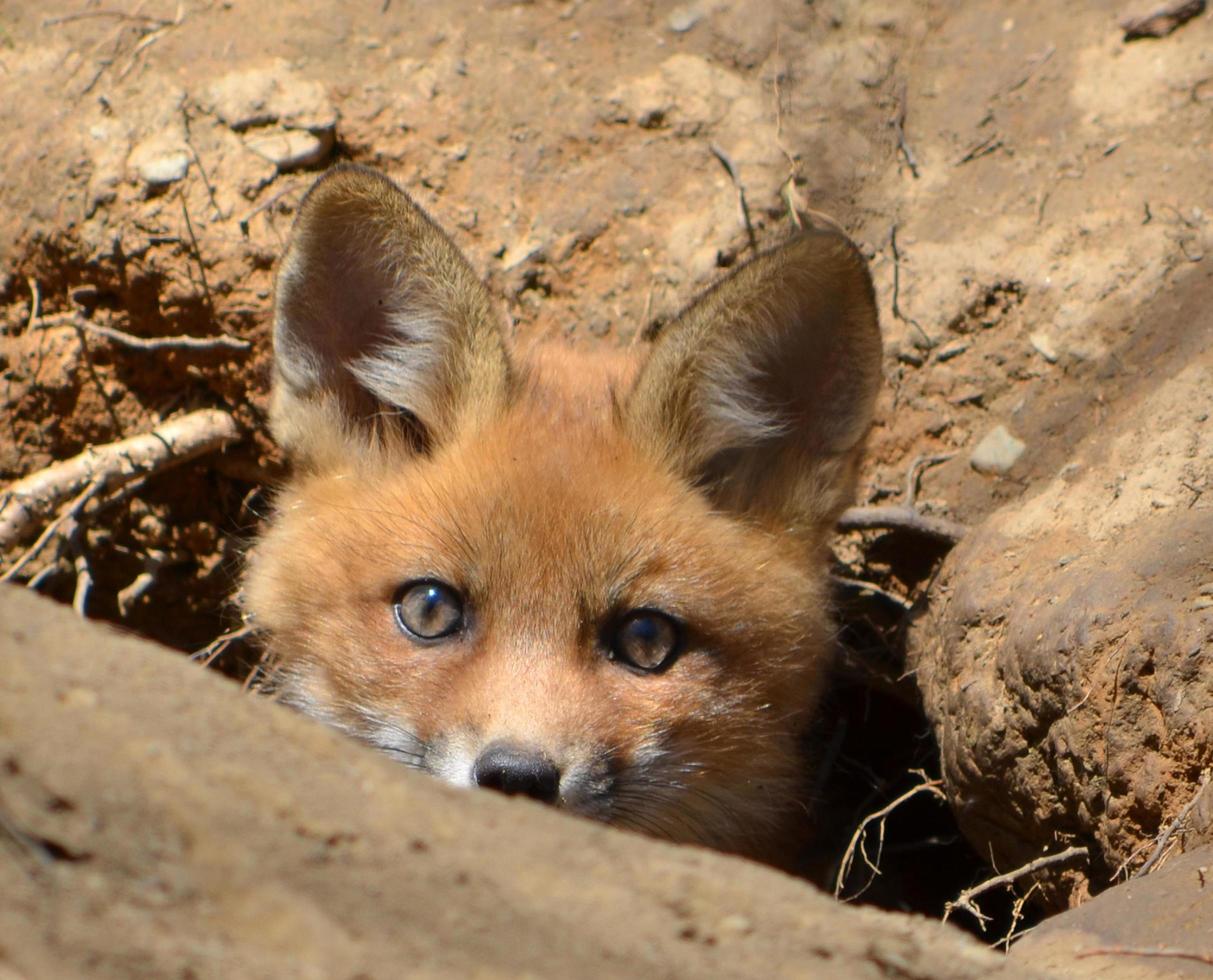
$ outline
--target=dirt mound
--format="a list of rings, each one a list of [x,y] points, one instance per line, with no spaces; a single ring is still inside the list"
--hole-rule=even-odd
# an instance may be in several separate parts
[[[654,842],[493,794],[460,792],[398,766],[267,701],[242,697],[237,688],[150,645],[82,624],[69,613],[10,587],[0,589],[0,653],[7,668],[0,692],[0,772],[5,860],[0,861],[0,971],[21,976],[369,977],[410,976],[737,976],[796,974],[843,978],[896,976],[937,980],[1036,974],[1009,966],[967,936],[932,922],[839,905],[802,882],[738,859]]]
[[[1087,847],[1090,863],[1049,866],[1015,886],[1055,905],[1078,899],[1140,863],[1198,790],[1207,759],[1209,534],[1208,355],[1213,14],[1198,15],[1165,38],[1125,42],[1122,4],[970,3],[943,8],[915,0],[745,3],[713,0],[668,7],[604,2],[307,4],[265,6],[166,4],[40,12],[33,4],[5,8],[0,39],[0,125],[10,135],[0,189],[1,479],[10,481],[205,408],[226,413],[241,441],[172,470],[154,470],[46,502],[51,524],[0,544],[0,573],[246,678],[257,664],[228,602],[282,462],[264,432],[271,276],[299,197],[321,168],[344,158],[383,168],[432,211],[505,300],[519,340],[562,337],[575,344],[632,344],[720,272],[786,232],[804,208],[832,215],[860,244],[874,271],[887,345],[884,392],[859,504],[913,503],[920,513],[969,525],[968,537],[940,573],[949,540],[888,528],[841,535],[835,569],[842,638],[839,679],[816,732],[822,771],[811,872],[832,883],[859,821],[912,792],[890,815],[878,876],[859,860],[840,890],[937,914],[963,889],[1046,847]],[[971,847],[922,782],[942,777]],[[1016,925],[1014,894],[1004,892],[994,939]]]

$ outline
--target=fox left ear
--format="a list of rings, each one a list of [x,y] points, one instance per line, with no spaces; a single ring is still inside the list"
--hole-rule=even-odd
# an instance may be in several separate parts
[[[852,498],[862,444],[869,429],[881,376],[881,340],[871,279],[864,259],[846,236],[831,230],[809,229],[782,246],[751,261],[700,297],[660,334],[624,406],[625,424],[633,438],[670,462],[682,476],[704,489],[716,505],[784,526],[812,528],[832,523]]]
[[[491,298],[465,258],[439,227],[394,183],[374,170],[341,164],[320,178],[303,200],[276,281],[274,336],[275,375],[270,427],[295,462],[314,467],[340,465],[386,444],[417,448],[441,444],[460,427],[495,413],[507,397],[513,372]]]

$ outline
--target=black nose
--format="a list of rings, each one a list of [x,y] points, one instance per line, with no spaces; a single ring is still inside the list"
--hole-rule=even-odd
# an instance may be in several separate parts
[[[474,765],[473,776],[478,786],[493,789],[511,795],[521,794],[546,803],[555,803],[559,794],[560,772],[552,761],[540,753],[505,743],[495,743],[484,750]]]

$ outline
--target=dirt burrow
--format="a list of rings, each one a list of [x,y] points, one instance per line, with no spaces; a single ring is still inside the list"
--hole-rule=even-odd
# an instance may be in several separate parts
[[[1071,9],[1029,0],[1014,4],[707,2],[676,7],[604,2],[392,4],[368,11],[285,2],[267,10],[184,3],[58,20],[31,9],[4,9],[0,125],[14,134],[0,188],[0,352],[7,426],[0,438],[0,478],[17,477],[94,444],[148,429],[168,413],[210,404],[230,409],[247,431],[239,448],[149,481],[137,494],[87,512],[85,548],[95,579],[88,611],[189,651],[229,628],[242,546],[254,534],[282,462],[264,432],[271,274],[299,197],[317,171],[338,158],[371,163],[397,178],[449,229],[502,298],[520,339],[566,337],[573,343],[622,344],[669,315],[712,277],[787,230],[797,207],[827,212],[844,225],[872,260],[887,340],[886,387],[862,493],[867,503],[889,502],[902,493],[909,464],[922,454],[956,454],[923,475],[919,507],[977,525],[998,506],[1035,495],[1124,395],[1128,372],[1150,370],[1184,324],[1160,324],[1131,366],[1121,360],[1125,336],[1141,328],[1131,312],[1208,262],[1210,19],[1202,16],[1165,40],[1124,44],[1113,3]],[[838,572],[884,591],[841,590],[849,667],[819,738],[836,774],[821,821],[839,828],[817,863],[830,865],[858,819],[904,790],[913,764],[936,765],[914,686],[901,666],[909,620],[938,601],[932,586],[943,549],[894,534],[840,538]],[[143,337],[228,335],[252,342],[249,351],[137,351],[57,313]],[[998,424],[1026,443],[1026,452],[999,476],[972,470],[970,452]],[[32,565],[44,592],[69,600],[78,580],[71,554]],[[948,832],[907,813],[907,867],[922,859],[912,847]],[[948,893],[985,873],[966,849]],[[254,653],[236,648],[218,664],[244,674]],[[891,873],[890,903],[903,902],[912,877]],[[1028,564],[998,585],[1011,591],[1039,572]],[[151,586],[132,599],[131,584],[150,568]],[[992,807],[1006,790],[996,779],[984,788]],[[905,754],[882,752],[880,743],[923,746]],[[914,906],[939,911],[941,892]]]

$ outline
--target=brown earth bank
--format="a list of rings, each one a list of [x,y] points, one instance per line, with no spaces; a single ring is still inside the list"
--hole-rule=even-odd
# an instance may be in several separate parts
[[[970,531],[941,567],[948,546],[899,531],[848,532],[836,544],[840,645],[838,681],[819,725],[818,828],[805,871],[847,895],[939,915],[965,888],[1038,859],[1076,853],[981,895],[988,942],[1014,933],[1037,908],[1067,907],[1210,836],[1213,794],[1207,796],[1213,631],[1211,439],[1213,15],[1202,11],[1165,37],[1126,42],[1120,19],[1150,10],[1106,3],[762,2],[634,3],[603,0],[342,4],[156,3],[54,7],[0,2],[0,370],[3,374],[0,479],[13,481],[95,446],[143,434],[204,408],[230,414],[241,438],[188,463],[49,500],[36,522],[0,541],[0,574],[248,678],[257,660],[232,611],[242,549],[255,534],[283,464],[265,433],[271,274],[302,191],[333,160],[366,162],[392,175],[446,226],[507,305],[517,337],[609,346],[637,342],[722,271],[790,231],[802,209],[830,214],[860,243],[876,279],[886,341],[886,386],[858,504],[886,505],[909,495],[921,512],[965,522]],[[921,790],[890,812],[877,876],[860,860],[844,875],[841,860],[860,822],[922,784],[939,777],[955,816]],[[97,684],[124,699],[125,671]]]
[[[1109,915],[1042,947],[1059,972],[1038,969],[1030,956],[1002,958],[953,927],[928,920],[839,904],[801,881],[739,859],[656,842],[494,794],[459,791],[399,767],[353,743],[145,642],[80,622],[68,611],[10,586],[0,589],[0,649],[6,673],[0,692],[0,832],[4,844],[0,870],[0,972],[6,977],[90,977],[691,976],[766,976],[962,978],[1071,976],[1085,953],[1104,947]],[[1209,914],[1210,892],[1171,876],[1168,895],[1191,918]],[[1169,976],[1115,956],[1102,977]]]

